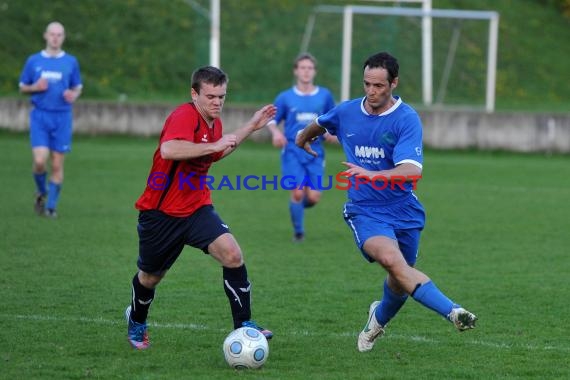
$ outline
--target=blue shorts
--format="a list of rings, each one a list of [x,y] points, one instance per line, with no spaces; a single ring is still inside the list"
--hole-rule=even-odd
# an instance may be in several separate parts
[[[137,228],[139,237],[139,255],[137,263],[138,268],[146,273],[159,274],[171,267],[182,251],[185,245],[191,246],[200,249],[207,254],[208,245],[225,233],[229,233],[229,227],[224,223],[211,205],[207,205],[200,208],[188,217],[173,217],[157,210],[140,211]]]
[[[52,151],[60,153],[66,153],[71,150],[72,130],[72,111],[46,111],[35,108],[30,112],[30,139],[32,148],[39,147],[47,147]]]
[[[351,203],[349,202],[345,204],[343,212],[345,221],[352,231],[356,243],[364,257],[370,262],[374,261],[369,255],[364,252],[363,247],[364,243],[369,239],[375,236],[384,236],[397,241],[400,249],[407,263],[413,267],[417,259],[421,232],[423,230],[425,222],[425,213],[422,206],[414,195],[412,195],[397,203],[383,206],[375,205],[366,205]]]
[[[305,184],[314,190],[321,191],[324,186],[328,186],[328,180],[324,178],[324,173],[325,161],[324,156],[321,152],[318,157],[313,157],[303,150],[294,145],[290,141],[282,151],[281,156],[281,166],[283,179],[287,178],[287,187],[291,185],[298,189],[300,184]]]

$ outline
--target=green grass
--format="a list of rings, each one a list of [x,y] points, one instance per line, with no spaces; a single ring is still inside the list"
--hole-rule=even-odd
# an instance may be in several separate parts
[[[340,215],[345,193],[327,190],[320,204],[306,213],[307,240],[302,244],[292,245],[285,191],[216,191],[213,195],[217,210],[232,229],[244,252],[253,286],[254,318],[275,332],[268,361],[261,370],[237,372],[226,366],[220,349],[231,326],[229,308],[222,286],[220,265],[197,250],[187,247],[158,290],[150,315],[151,350],[136,353],[128,346],[122,314],[130,296],[130,281],[136,269],[137,246],[135,201],[143,189],[157,140],[121,137],[76,137],[66,164],[66,176],[57,221],[40,218],[32,213],[31,155],[26,135],[0,132],[2,195],[0,202],[0,248],[2,304],[0,312],[0,375],[1,379],[183,379],[440,379],[562,379],[570,377],[566,362],[570,351],[566,324],[570,310],[567,299],[570,237],[568,230],[570,184],[568,157],[464,152],[426,152],[424,178],[417,189],[428,216],[418,264],[450,297],[477,313],[480,319],[476,330],[460,334],[434,313],[410,301],[390,325],[385,336],[370,353],[362,354],[356,351],[356,337],[365,320],[369,302],[381,294],[382,269],[362,260]],[[211,174],[234,176],[238,174],[278,174],[278,152],[268,145],[246,144],[230,157],[214,166]],[[336,147],[328,148],[328,172],[333,173],[341,168],[342,152]]]

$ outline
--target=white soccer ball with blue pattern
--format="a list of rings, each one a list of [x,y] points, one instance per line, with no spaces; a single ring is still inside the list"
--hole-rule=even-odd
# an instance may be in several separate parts
[[[238,369],[243,369],[247,368],[251,369],[260,368],[266,362],[269,352],[268,342],[264,335],[256,329],[249,327],[241,327],[231,332],[226,338],[223,344],[223,352],[227,363],[232,367]]]

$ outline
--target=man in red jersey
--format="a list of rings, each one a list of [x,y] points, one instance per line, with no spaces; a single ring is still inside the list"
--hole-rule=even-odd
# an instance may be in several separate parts
[[[258,110],[244,126],[230,134],[223,135],[220,116],[225,100],[228,78],[222,70],[209,66],[196,69],[192,75],[191,92],[192,102],[181,105],[170,114],[164,125],[145,190],[134,206],[140,211],[138,222],[139,245],[138,270],[132,281],[132,300],[125,313],[128,324],[128,339],[133,348],[141,350],[149,347],[146,321],[149,309],[154,297],[156,287],[176,260],[185,245],[195,247],[210,255],[222,264],[224,289],[229,301],[235,329],[244,326],[256,328],[269,340],[274,333],[261,327],[251,320],[250,293],[251,288],[241,250],[236,240],[214,209],[209,190],[201,181],[200,177],[206,176],[211,165],[234,151],[238,145],[253,132],[261,128],[274,117],[276,111],[274,105],[267,105]]]

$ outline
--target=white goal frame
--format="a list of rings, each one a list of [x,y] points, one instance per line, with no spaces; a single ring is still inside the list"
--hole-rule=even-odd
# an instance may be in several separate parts
[[[489,36],[487,54],[487,64],[485,109],[488,113],[495,111],[496,74],[498,40],[499,16],[498,12],[489,11],[431,9],[431,1],[418,0],[424,3],[423,9],[396,7],[363,6],[351,5],[342,6],[324,5],[316,6],[307,23],[302,43],[301,50],[307,51],[315,20],[316,13],[343,13],[343,21],[342,65],[341,78],[341,101],[349,99],[352,40],[352,23],[354,14],[381,15],[412,17],[422,17],[422,57],[423,99],[424,105],[429,106],[433,103],[432,62],[432,47],[431,18],[444,18],[482,20],[489,20]]]

